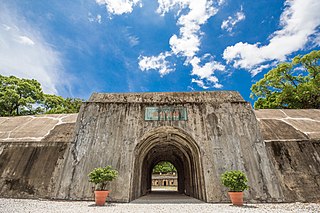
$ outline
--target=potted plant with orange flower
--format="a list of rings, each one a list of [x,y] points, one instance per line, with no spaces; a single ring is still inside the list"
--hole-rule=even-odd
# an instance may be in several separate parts
[[[221,180],[223,185],[229,188],[229,192],[228,193],[232,202],[233,205],[243,206],[243,191],[249,188],[249,186],[247,184],[248,180],[246,176],[242,171],[237,170],[233,170],[231,171],[227,171],[221,175]]]
[[[96,205],[101,206],[105,204],[107,196],[108,196],[110,191],[106,189],[108,182],[113,181],[118,175],[118,171],[114,170],[111,166],[107,166],[103,168],[102,167],[96,168],[91,171],[88,176],[89,178],[89,182],[91,182],[95,184],[95,199]]]

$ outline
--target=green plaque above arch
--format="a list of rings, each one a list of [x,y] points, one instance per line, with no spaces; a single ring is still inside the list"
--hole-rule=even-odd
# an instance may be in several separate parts
[[[163,120],[163,121],[167,120],[168,121],[186,121],[187,119],[187,109],[184,107],[146,107],[145,110],[145,120],[148,121],[159,121]]]

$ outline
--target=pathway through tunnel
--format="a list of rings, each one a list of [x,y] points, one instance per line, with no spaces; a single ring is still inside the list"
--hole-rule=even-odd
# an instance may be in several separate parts
[[[152,192],[133,201],[130,203],[149,204],[153,204],[151,203],[157,204],[155,203],[160,203],[167,204],[165,203],[172,204],[177,203],[175,204],[184,203],[204,203],[204,202],[195,198],[179,193],[176,191],[152,191]]]

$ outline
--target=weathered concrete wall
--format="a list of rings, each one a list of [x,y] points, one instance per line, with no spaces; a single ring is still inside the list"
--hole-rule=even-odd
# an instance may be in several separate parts
[[[0,118],[0,197],[6,197],[29,198],[52,198],[56,197],[56,184],[59,180],[64,163],[64,159],[69,152],[69,147],[70,143],[73,138],[73,134],[76,114],[69,115],[50,115],[34,116],[6,117]]]
[[[256,110],[254,114],[248,103],[244,102],[240,95],[234,92],[209,92],[207,93],[157,93],[135,94],[96,94],[82,106],[80,114],[7,117],[0,118],[0,197],[34,198],[93,199],[92,186],[88,181],[87,175],[92,168],[99,166],[111,165],[119,170],[119,178],[111,184],[111,200],[127,202],[134,199],[135,190],[139,190],[142,174],[136,176],[137,166],[145,159],[155,162],[156,159],[146,159],[153,154],[144,150],[149,143],[155,145],[149,149],[154,152],[163,149],[156,158],[162,159],[166,153],[171,154],[176,152],[183,157],[183,152],[189,152],[190,158],[198,158],[197,149],[202,157],[194,165],[202,164],[196,173],[202,177],[192,175],[188,178],[203,178],[193,196],[211,202],[228,201],[226,190],[220,183],[220,173],[230,169],[241,169],[247,173],[251,188],[246,193],[246,199],[253,201],[293,202],[300,201],[320,201],[317,191],[320,187],[320,110]],[[182,106],[188,109],[188,121],[144,121],[144,111],[146,106]],[[191,149],[183,149],[187,146],[193,146],[188,141],[197,144]],[[171,150],[165,149],[167,145],[173,146]],[[188,171],[181,167],[184,172]],[[191,170],[196,168],[191,166]]]
[[[320,141],[312,141],[301,141],[288,142],[280,141],[274,141],[266,143],[270,159],[276,168],[276,173],[279,178],[279,185],[282,189],[284,195],[283,199],[287,202],[292,202],[296,201],[305,202],[309,201],[320,202],[320,197],[318,192],[320,187]]]
[[[309,201],[320,202],[320,196],[318,192],[320,186],[320,110],[314,109],[308,110],[259,110],[255,111],[260,124],[261,130],[264,139],[266,143],[269,159],[273,163],[279,181],[278,185],[282,188],[283,194],[283,200],[288,202],[299,201],[305,202]]]
[[[36,198],[40,197],[45,198],[50,198],[55,197],[54,193],[56,176],[57,171],[62,164],[63,166],[63,160],[65,152],[68,148],[68,144],[64,143],[34,143],[30,142],[24,143],[12,143],[8,142],[6,143],[0,143],[0,149],[1,153],[0,158],[0,196],[5,197],[28,198]]]
[[[278,181],[271,164],[267,159],[266,149],[258,128],[258,124],[250,104],[246,103],[237,92],[203,92],[199,93],[158,93],[136,94],[94,94],[89,101],[82,106],[76,127],[76,133],[75,142],[72,148],[72,153],[67,160],[65,172],[61,185],[58,198],[81,199],[92,199],[92,186],[88,181],[87,174],[94,168],[100,166],[111,165],[119,171],[119,178],[112,183],[111,188],[112,192],[110,195],[114,201],[129,202],[132,198],[132,191],[139,181],[139,177],[132,177],[137,156],[134,149],[140,144],[143,137],[150,132],[159,127],[175,128],[184,132],[195,141],[200,150],[201,166],[201,176],[204,180],[205,195],[203,199],[208,202],[216,202],[227,201],[226,190],[220,183],[220,176],[224,171],[232,169],[240,169],[246,172],[250,181],[251,188],[246,195],[249,200],[256,201],[282,201],[282,192],[280,187],[276,184]],[[182,106],[187,108],[188,114],[188,121],[144,121],[144,111],[146,106]],[[163,131],[164,137],[169,136]]]

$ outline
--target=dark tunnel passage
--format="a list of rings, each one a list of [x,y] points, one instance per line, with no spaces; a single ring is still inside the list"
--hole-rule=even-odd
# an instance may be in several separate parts
[[[177,128],[169,127],[160,127],[148,134],[137,147],[135,151],[136,157],[134,165],[134,172],[132,186],[131,200],[137,199],[141,196],[145,195],[151,191],[152,177],[152,170],[160,161],[169,161],[176,167],[178,175],[178,192],[201,200],[205,200],[205,190],[199,148],[193,139],[188,135]]]

